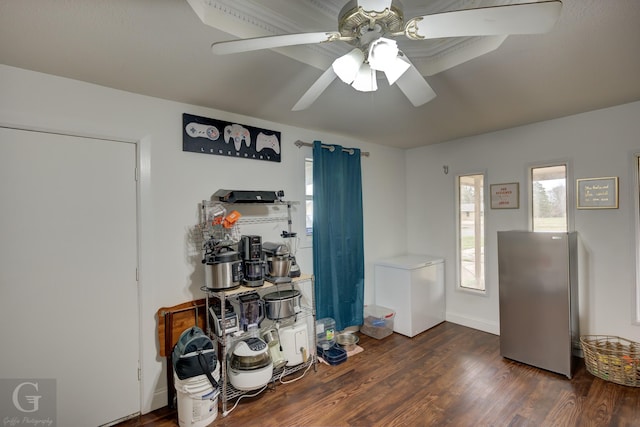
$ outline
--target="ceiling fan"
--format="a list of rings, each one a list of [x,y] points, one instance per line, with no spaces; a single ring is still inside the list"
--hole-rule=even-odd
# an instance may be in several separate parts
[[[377,91],[377,71],[383,72],[390,85],[396,84],[413,105],[417,107],[431,101],[437,95],[404,53],[398,49],[395,37],[405,37],[411,40],[423,40],[440,38],[545,33],[553,27],[560,14],[562,2],[557,0],[504,5],[452,11],[413,17],[405,22],[401,3],[397,0],[351,0],[342,8],[338,18],[338,31],[291,34],[261,37],[212,43],[212,53],[219,55],[298,45],[342,41],[355,46],[350,52],[336,59],[333,63],[305,93],[291,110],[296,111],[308,108],[337,77],[359,91]]]

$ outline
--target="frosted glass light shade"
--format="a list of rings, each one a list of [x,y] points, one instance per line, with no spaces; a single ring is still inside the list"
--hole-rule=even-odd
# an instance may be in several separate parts
[[[376,91],[377,89],[376,71],[372,69],[369,65],[365,63],[361,66],[355,79],[352,84],[352,87],[359,91],[366,92]]]
[[[371,43],[369,50],[368,61],[370,65],[374,70],[385,71],[390,67],[392,67],[398,55],[399,50],[398,50],[396,41],[381,37]]]
[[[345,83],[350,84],[355,80],[359,70],[364,61],[364,54],[360,49],[356,48],[348,53],[338,58],[333,62],[332,67],[336,75]]]

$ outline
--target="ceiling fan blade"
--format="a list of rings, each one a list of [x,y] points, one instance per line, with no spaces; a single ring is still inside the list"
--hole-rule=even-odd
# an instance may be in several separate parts
[[[334,71],[331,65],[305,93],[293,107],[291,111],[299,111],[308,108],[326,89],[337,77],[337,75]]]
[[[416,17],[408,21],[405,27],[405,33],[408,38],[418,40],[424,38],[430,39],[435,38],[474,36],[480,36],[545,33],[553,27],[559,16],[562,6],[562,1],[542,1],[544,2],[518,4],[454,11]]]
[[[252,51],[264,49],[268,49],[295,45],[310,44],[340,40],[348,40],[348,38],[343,38],[339,32],[318,32],[314,33],[307,33],[280,35],[219,42],[213,43],[211,47],[213,53],[219,55]]]
[[[410,64],[410,66],[395,83],[415,107],[421,106],[436,97],[436,94],[413,64],[405,57],[404,60]]]
[[[358,0],[358,6],[362,8],[365,11],[372,11],[381,12],[388,8],[390,8],[393,0]]]

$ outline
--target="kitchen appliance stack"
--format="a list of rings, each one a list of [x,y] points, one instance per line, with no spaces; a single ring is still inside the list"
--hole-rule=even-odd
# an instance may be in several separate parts
[[[213,195],[220,201],[203,201],[202,207],[203,263],[206,283],[201,289],[206,293],[207,331],[217,342],[220,366],[220,398],[223,416],[228,415],[226,402],[252,391],[261,392],[269,384],[300,371],[300,379],[316,361],[313,276],[302,275],[295,259],[297,236],[291,232],[291,203],[287,202],[289,231],[281,233],[282,241],[263,241],[263,236],[253,232],[242,234],[239,227],[248,224],[261,224],[270,220],[257,220],[255,212],[270,213],[268,208],[243,209],[241,204],[254,203],[280,205],[283,192],[251,192],[220,190]],[[234,210],[227,214],[227,209],[232,202]],[[250,215],[245,219],[241,214],[247,210]],[[284,217],[278,217],[273,221],[281,221]]]

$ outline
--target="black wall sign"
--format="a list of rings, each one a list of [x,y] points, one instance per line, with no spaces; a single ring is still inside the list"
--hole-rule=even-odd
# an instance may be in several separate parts
[[[268,161],[281,162],[281,133],[240,124],[191,115],[183,113],[183,151]]]

